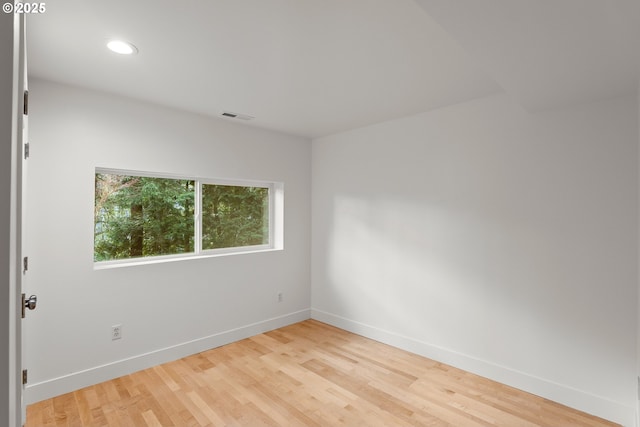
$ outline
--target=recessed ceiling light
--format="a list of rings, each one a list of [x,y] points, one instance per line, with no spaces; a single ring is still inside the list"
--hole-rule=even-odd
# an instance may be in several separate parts
[[[138,53],[138,49],[132,44],[121,40],[112,40],[107,43],[107,47],[112,51],[119,54],[129,55]]]

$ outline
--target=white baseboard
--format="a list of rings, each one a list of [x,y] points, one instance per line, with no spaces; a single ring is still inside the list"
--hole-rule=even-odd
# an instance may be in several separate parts
[[[23,397],[26,404],[30,404],[122,376],[144,369],[237,341],[275,329],[305,320],[310,319],[310,308],[300,311],[269,319],[180,344],[146,353],[56,378],[28,385],[25,390]]]
[[[450,350],[368,325],[330,313],[315,309],[311,309],[311,318],[351,332],[464,370],[548,399],[579,410],[620,424],[629,427],[636,425],[635,408],[615,401],[547,380]]]

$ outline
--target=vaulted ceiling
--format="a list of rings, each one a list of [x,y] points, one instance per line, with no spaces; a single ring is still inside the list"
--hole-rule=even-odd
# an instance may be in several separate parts
[[[45,14],[28,16],[28,55],[30,76],[104,91],[217,117],[225,110],[256,117],[246,124],[309,137],[320,136],[441,107],[503,91],[531,112],[629,93],[637,89],[640,72],[640,2],[636,0],[179,0],[59,0],[48,2]],[[118,37],[134,43],[140,51],[136,56],[119,56],[105,49],[106,41]]]

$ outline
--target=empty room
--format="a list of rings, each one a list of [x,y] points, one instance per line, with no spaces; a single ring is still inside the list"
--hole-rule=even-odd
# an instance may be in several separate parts
[[[640,426],[639,287],[640,2],[636,0],[56,0],[34,3],[6,2],[0,15],[0,159],[1,319],[0,424],[12,427],[157,426]]]

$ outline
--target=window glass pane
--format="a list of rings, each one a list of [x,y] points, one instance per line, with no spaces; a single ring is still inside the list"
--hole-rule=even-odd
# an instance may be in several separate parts
[[[269,244],[269,188],[222,185],[203,184],[202,189],[202,246],[204,250],[209,249],[226,248]]]
[[[94,242],[94,261],[102,261],[186,253],[194,252],[194,219],[195,181],[189,180],[96,173],[95,177]]]

